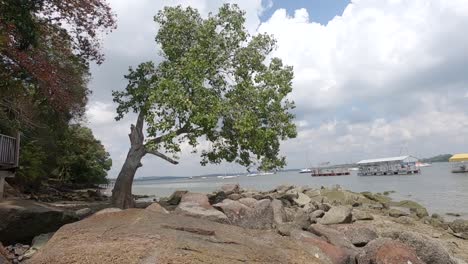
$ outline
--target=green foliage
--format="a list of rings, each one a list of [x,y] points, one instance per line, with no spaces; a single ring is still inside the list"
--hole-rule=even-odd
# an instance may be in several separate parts
[[[163,61],[157,65],[151,62],[142,63],[135,69],[130,69],[127,76],[128,86],[124,91],[114,91],[114,99],[119,105],[117,109],[117,121],[130,111],[142,114],[147,125],[147,138],[145,145],[148,150],[163,151],[175,154],[181,151],[180,144],[185,141],[195,148],[202,142],[206,141],[210,146],[201,153],[202,165],[225,161],[238,163],[244,166],[257,165],[266,170],[285,166],[285,158],[279,156],[280,140],[296,137],[296,128],[292,121],[294,117],[289,111],[294,108],[294,103],[288,100],[287,96],[292,90],[293,69],[289,66],[285,66],[279,58],[271,58],[270,54],[276,47],[276,42],[270,35],[262,34],[250,37],[244,26],[246,14],[235,5],[223,5],[217,14],[210,14],[205,20],[194,8],[166,7],[154,17],[160,27],[155,40],[161,46]]]
[[[430,163],[435,162],[449,162],[449,159],[454,155],[450,154],[441,154],[433,157],[427,158],[421,160],[422,162],[426,162]]]
[[[79,125],[71,125],[65,134],[63,140],[58,142],[59,155],[57,157],[57,166],[54,171],[53,175],[63,182],[78,184],[102,184],[107,182],[106,176],[108,171],[111,167],[112,161],[100,141],[95,139],[90,129]]]

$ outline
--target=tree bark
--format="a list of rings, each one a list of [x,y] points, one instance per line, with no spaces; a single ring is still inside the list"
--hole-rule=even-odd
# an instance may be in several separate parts
[[[136,125],[131,125],[131,132],[129,135],[131,146],[129,150],[125,161],[115,183],[112,193],[112,197],[111,199],[113,206],[124,209],[136,207],[132,195],[132,185],[137,169],[142,166],[141,159],[148,153],[159,157],[173,164],[178,164],[178,162],[155,150],[148,150],[144,143],[143,127],[144,119],[144,114],[141,112],[139,113]],[[156,142],[161,139],[156,138]]]
[[[116,207],[124,209],[134,207],[135,205],[132,195],[132,186],[134,177],[137,170],[141,166],[141,160],[146,153],[145,147],[143,143],[144,139],[143,130],[144,114],[140,111],[136,125],[131,125],[131,131],[129,135],[131,146],[129,150],[125,161],[115,183],[112,193],[112,204]]]

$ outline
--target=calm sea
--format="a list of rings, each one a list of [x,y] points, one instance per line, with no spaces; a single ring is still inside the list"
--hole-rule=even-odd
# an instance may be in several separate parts
[[[337,184],[346,189],[357,192],[368,191],[374,192],[395,191],[391,196],[395,200],[411,199],[418,202],[426,207],[432,213],[444,214],[449,212],[461,214],[463,218],[468,219],[468,173],[462,174],[455,174],[450,172],[450,163],[436,163],[429,167],[423,167],[421,174],[415,175],[389,176],[357,176],[355,171],[349,176],[321,177],[312,177],[308,174],[301,174],[297,172],[281,172],[274,175],[251,177],[242,176],[231,179],[222,179],[210,177],[203,179],[186,179],[143,181],[135,181],[133,188],[134,194],[145,194],[160,197],[168,196],[175,190],[181,189],[206,193],[214,191],[224,184],[229,183],[239,183],[243,188],[259,190],[269,190],[281,184],[316,187],[324,186],[331,187]]]

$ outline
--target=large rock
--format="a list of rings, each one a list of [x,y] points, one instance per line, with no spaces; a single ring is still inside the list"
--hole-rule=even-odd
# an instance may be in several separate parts
[[[310,198],[306,195],[303,193],[299,192],[298,194],[297,192],[297,198],[293,199],[294,203],[295,203],[300,206],[304,206],[310,203],[311,202],[311,198]]]
[[[308,264],[341,263],[347,262],[331,262],[329,258],[333,257],[337,260],[346,258],[346,253],[334,246],[322,241],[323,245],[311,242],[305,243],[289,237],[283,237],[271,231],[253,230],[175,214],[156,214],[143,209],[129,209],[118,213],[118,218],[111,214],[90,217],[78,222],[62,227],[42,249],[25,263],[30,264],[108,263],[119,264],[154,263],[282,263]]]
[[[9,258],[9,254],[7,250],[3,247],[2,243],[0,243],[0,264],[8,264],[12,263],[10,262],[8,256]]]
[[[300,240],[304,245],[312,247],[310,249],[318,252],[314,255],[323,261],[321,263],[343,264],[347,264],[354,263],[354,256],[347,251],[347,250],[337,246],[331,244],[318,238],[314,238],[309,236],[301,236]]]
[[[468,220],[456,219],[458,220],[455,220],[451,223],[449,223],[449,226],[454,232],[459,233],[468,232]]]
[[[106,208],[104,209],[103,209],[95,213],[94,215],[98,215],[109,214],[120,212],[123,210],[119,208]]]
[[[353,214],[353,220],[361,221],[366,220],[372,220],[374,219],[373,215],[368,212],[360,210],[353,209],[352,216]]]
[[[300,209],[298,211],[297,209],[293,222],[293,224],[299,228],[302,229],[306,230],[310,225],[311,224],[310,219],[309,212],[305,211],[307,210]]]
[[[168,198],[166,202],[167,204],[172,205],[178,205],[180,202],[182,198],[188,191],[186,190],[175,190]]]
[[[205,194],[197,193],[191,193],[189,192],[182,196],[181,200],[175,211],[179,213],[194,217],[206,219],[213,221],[220,222],[228,222],[228,217],[224,214],[211,206],[208,200],[208,198]]]
[[[227,195],[230,195],[234,193],[238,193],[240,192],[240,188],[239,184],[225,184],[221,186],[221,190]]]
[[[267,199],[258,201],[253,209],[237,201],[226,199],[221,203],[215,204],[214,207],[219,208],[228,218],[230,223],[239,226],[246,228],[255,229],[272,229],[274,222],[274,213],[271,204],[270,200]]]
[[[253,209],[237,201],[234,201],[229,199],[225,199],[222,203],[218,203],[213,205],[213,207],[220,209],[229,219],[231,224],[237,225],[241,225],[243,218],[247,216],[246,215],[250,214]]]
[[[148,210],[154,212],[168,214],[169,212],[158,203],[153,203],[147,207],[146,206],[146,210]]]
[[[364,249],[365,250],[356,257],[357,264],[408,264],[424,264],[424,262],[419,259],[415,251],[410,247],[402,243],[388,239],[376,239],[368,244]]]
[[[333,224],[350,223],[352,222],[352,207],[346,206],[334,206],[336,207],[332,207],[328,212],[327,211],[323,217],[317,220],[317,223],[327,225]]]
[[[408,208],[409,208],[411,212],[420,218],[421,218],[425,217],[429,215],[426,208],[416,202],[408,200],[404,200],[396,203],[393,203],[397,206]]]
[[[271,201],[271,205],[273,212],[273,218],[275,225],[278,225],[283,223],[287,220],[285,211],[282,203],[280,200],[274,199],[275,200]]]
[[[308,229],[310,232],[320,237],[326,238],[324,239],[333,245],[352,250],[356,249],[355,248],[351,241],[349,241],[343,233],[333,228],[318,224],[312,224]]]
[[[389,216],[396,218],[403,216],[408,216],[409,214],[403,211],[393,208],[388,211]]]
[[[418,233],[410,232],[404,232],[396,231],[383,234],[383,236],[398,240],[403,243],[410,247],[414,248],[417,254],[424,262],[434,264],[456,264],[455,260],[451,256],[441,243],[427,236]]]
[[[257,200],[256,199],[247,197],[248,198],[242,198],[238,200],[241,203],[251,208],[254,208],[257,203]]]
[[[74,212],[69,212],[58,208],[52,207],[46,204],[29,200],[8,200],[0,202],[0,241],[6,244],[11,244],[15,242],[20,242],[29,244],[34,237],[41,234],[55,231],[64,225],[78,220],[78,218]]]
[[[366,245],[373,240],[378,238],[378,236],[376,232],[366,227],[349,225],[349,226],[344,227],[343,231],[344,235],[354,246],[358,247],[362,247]]]

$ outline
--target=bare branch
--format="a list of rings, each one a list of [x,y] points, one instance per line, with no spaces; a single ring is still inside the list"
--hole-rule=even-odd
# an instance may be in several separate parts
[[[162,153],[158,152],[159,151],[146,150],[147,153],[152,154],[161,158],[173,164],[178,164],[179,162],[167,156]]]

